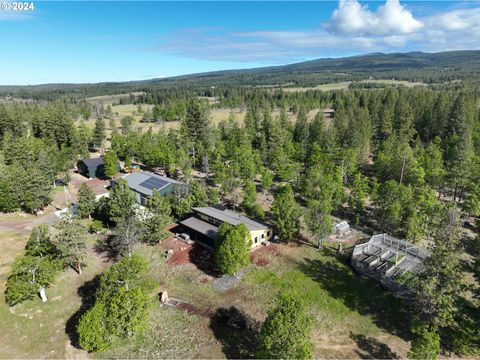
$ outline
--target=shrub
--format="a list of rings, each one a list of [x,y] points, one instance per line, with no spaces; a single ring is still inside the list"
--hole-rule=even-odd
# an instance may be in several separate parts
[[[94,234],[102,232],[105,228],[103,222],[99,220],[94,220],[90,223],[89,228],[89,232]]]
[[[271,308],[261,330],[257,354],[257,358],[266,359],[309,359],[313,357],[313,344],[311,341],[311,329],[313,324],[313,320],[307,313],[306,307],[302,301],[290,295],[283,295],[277,300],[277,305]]]
[[[98,301],[94,306],[87,311],[81,318],[77,326],[77,332],[79,336],[79,345],[84,349],[88,351],[98,351],[105,350],[111,346],[111,339],[109,338],[105,320],[106,315],[104,305]]]

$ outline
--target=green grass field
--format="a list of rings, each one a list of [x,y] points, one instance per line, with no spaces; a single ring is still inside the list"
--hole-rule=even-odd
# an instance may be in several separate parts
[[[259,249],[256,257],[262,261],[248,268],[244,277],[232,287],[222,292],[214,287],[215,278],[195,261],[181,265],[166,264],[165,251],[161,246],[142,246],[136,251],[151,263],[150,276],[158,282],[160,291],[167,290],[170,296],[181,300],[190,306],[190,311],[155,306],[146,332],[127,341],[123,341],[106,352],[91,355],[75,347],[75,325],[80,311],[84,310],[85,294],[92,294],[91,281],[111,265],[107,258],[94,252],[93,247],[96,238],[91,236],[89,254],[83,275],[79,275],[71,269],[66,269],[47,290],[49,301],[43,304],[38,297],[11,308],[5,305],[3,291],[0,298],[0,358],[139,358],[250,358],[254,356],[259,327],[276,295],[282,292],[290,292],[304,299],[315,322],[312,338],[315,344],[315,356],[320,358],[374,358],[405,357],[409,347],[409,322],[407,309],[396,299],[374,282],[358,277],[347,264],[345,258],[337,257],[330,246],[321,252],[308,245],[278,245]],[[10,252],[2,258],[2,263],[10,264],[23,248],[27,235],[23,228],[21,232],[8,234]],[[222,320],[225,314],[240,316],[249,325],[245,328],[231,328]],[[22,224],[15,216],[7,215],[4,221]],[[4,287],[7,273],[4,268],[0,283]],[[35,217],[26,217],[32,226]]]
[[[253,357],[258,328],[275,296],[283,291],[293,293],[305,301],[315,321],[313,340],[315,344],[315,356],[321,358],[370,358],[405,357],[408,350],[408,320],[407,311],[400,302],[375,283],[360,278],[354,274],[343,258],[339,258],[329,248],[322,253],[310,246],[280,246],[281,255],[263,254],[270,264],[266,266],[251,266],[246,276],[232,288],[223,293],[215,290],[210,282],[204,280],[209,277],[193,265],[174,266],[165,264],[162,253],[153,248],[142,248],[141,252],[154,264],[151,274],[158,280],[171,296],[194,305],[201,314],[189,315],[182,311],[158,306],[154,311],[149,329],[145,334],[125,342],[106,352],[94,355],[101,358],[186,358]],[[237,313],[246,318],[253,328],[239,329],[228,327],[214,320],[223,313]]]
[[[311,90],[331,91],[334,90],[347,90],[351,82],[346,80],[345,82],[331,83],[327,84],[323,84],[313,87],[289,87],[283,88],[283,91],[290,92],[303,92]],[[365,80],[359,81],[365,83],[373,83],[389,85],[402,85],[407,87],[422,86],[426,86],[425,83],[386,79],[375,79],[371,80]]]

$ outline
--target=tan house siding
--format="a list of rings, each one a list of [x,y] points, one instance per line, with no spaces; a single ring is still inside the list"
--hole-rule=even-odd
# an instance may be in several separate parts
[[[261,245],[262,242],[269,240],[272,238],[272,233],[271,229],[267,228],[265,228],[267,229],[250,231],[252,240],[252,249],[257,247]]]

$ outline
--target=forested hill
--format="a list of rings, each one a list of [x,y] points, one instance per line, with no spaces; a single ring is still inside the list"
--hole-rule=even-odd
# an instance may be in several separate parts
[[[426,53],[418,52],[385,54],[380,53],[340,58],[327,58],[280,66],[238,70],[219,71],[148,80],[112,83],[82,84],[49,84],[29,86],[0,86],[0,95],[11,95],[23,97],[50,99],[65,95],[77,98],[82,98],[90,96],[144,91],[148,92],[167,89],[183,89],[205,91],[213,87],[229,88],[237,86],[280,86],[284,87],[293,86],[314,86],[327,83],[346,81],[356,81],[371,78],[394,78],[399,80],[420,81],[427,83],[441,83],[459,80],[477,81],[480,77],[480,50],[466,50],[435,53]]]
[[[480,50],[469,50],[465,51],[455,51],[435,53],[412,52],[408,53],[393,53],[389,54],[379,53],[375,53],[364,55],[340,58],[326,58],[280,66],[240,70],[221,71],[183,76],[169,79],[188,79],[193,78],[229,76],[240,74],[251,74],[265,76],[280,74],[303,73],[328,72],[340,71],[348,73],[368,73],[430,69],[452,70],[457,69],[463,69],[473,71],[480,71]]]

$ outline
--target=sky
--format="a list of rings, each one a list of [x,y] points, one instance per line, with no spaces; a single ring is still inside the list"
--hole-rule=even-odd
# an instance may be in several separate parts
[[[175,2],[157,1],[142,2],[114,1],[33,1],[34,11],[12,11],[12,3],[6,5],[0,0],[0,85],[22,85],[48,83],[83,83],[139,80],[219,70],[279,65],[327,57],[341,57],[377,52],[387,53],[417,51],[431,52],[468,49],[480,49],[480,1],[410,1],[390,0],[362,2],[357,0],[260,2],[256,1]]]

